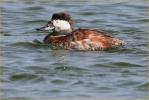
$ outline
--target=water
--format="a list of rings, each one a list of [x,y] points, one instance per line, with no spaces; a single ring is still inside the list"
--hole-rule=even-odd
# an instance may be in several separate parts
[[[15,1],[8,0],[4,0],[1,5],[2,15],[2,26],[1,35],[3,35],[1,40],[2,58],[2,63],[1,67],[3,71],[2,80],[2,97],[5,98],[40,99],[40,98],[44,99],[81,98],[86,100],[86,98],[91,98],[103,100],[108,99],[121,100],[135,100],[137,99],[146,100],[147,94],[147,41],[147,0],[116,0],[106,1],[102,0],[92,1],[88,0],[86,1],[52,0],[13,0]],[[69,11],[74,21],[74,28],[83,27],[98,28],[113,33],[113,35],[127,42],[127,43],[124,47],[102,51],[74,51],[53,49],[42,43],[43,38],[48,34],[43,32],[38,32],[34,29],[43,26],[54,12],[59,12],[62,11]]]

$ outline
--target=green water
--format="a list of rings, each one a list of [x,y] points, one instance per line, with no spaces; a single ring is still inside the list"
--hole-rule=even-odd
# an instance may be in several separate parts
[[[93,98],[99,100],[127,100],[135,100],[137,99],[146,100],[147,94],[147,41],[147,0],[112,0],[108,1],[100,0],[91,1],[91,0],[82,1],[68,0],[19,0],[3,0],[1,5],[2,15],[2,21],[1,34],[3,35],[1,39],[2,59],[2,63],[1,67],[3,70],[3,74],[1,77],[3,82],[2,87],[2,93],[1,97],[10,99],[14,98],[31,99],[57,99],[68,98],[68,100],[74,98],[82,98],[81,100],[85,98]],[[125,46],[104,51],[74,51],[54,49],[42,43],[43,38],[47,35],[47,33],[41,32],[37,32],[35,29],[44,25],[54,12],[59,12],[62,11],[69,11],[74,21],[74,28],[83,27],[97,28],[111,32],[115,36],[127,42]]]

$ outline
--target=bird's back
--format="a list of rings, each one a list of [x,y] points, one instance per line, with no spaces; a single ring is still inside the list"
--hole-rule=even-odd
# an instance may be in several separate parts
[[[69,34],[67,35],[50,36],[47,36],[44,41],[49,44],[59,47],[69,49],[86,50],[101,50],[110,48],[114,46],[119,46],[123,44],[124,43],[121,39],[120,41],[119,39],[114,37],[109,33],[103,31],[99,31],[92,29],[78,29],[76,30],[75,30]]]

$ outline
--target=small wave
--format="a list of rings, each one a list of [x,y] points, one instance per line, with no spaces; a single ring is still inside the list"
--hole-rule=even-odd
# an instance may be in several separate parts
[[[63,92],[61,90],[57,89],[53,89],[46,92],[54,93],[56,93]]]
[[[85,82],[79,80],[73,83],[71,84],[74,85],[83,85]]]
[[[66,80],[59,79],[55,79],[51,81],[51,83],[56,84],[65,84],[69,82]]]
[[[95,90],[96,90],[104,92],[104,91],[106,92],[110,92],[115,89],[111,87],[96,87]]]
[[[127,81],[119,83],[117,86],[122,87],[126,87],[131,86],[129,87],[135,86],[139,84],[140,84],[140,82],[134,81],[130,81],[132,80],[128,81]]]
[[[111,53],[116,53],[114,52],[118,53],[122,53],[120,54],[124,53],[127,54],[125,53],[129,53],[133,51],[132,50],[124,46],[120,47],[115,47],[105,50],[106,52]]]
[[[148,19],[139,19],[137,20],[133,20],[136,22],[148,22]]]
[[[15,74],[10,76],[10,80],[13,81],[23,81],[24,79],[24,81],[36,79],[38,76],[33,74],[25,73],[21,73],[23,74]]]
[[[144,84],[137,86],[137,90],[142,91],[147,91],[148,89],[149,83],[144,83]]]
[[[87,71],[87,69],[80,68],[71,66],[58,66],[60,67],[56,67],[55,70],[64,71]]]
[[[48,20],[44,20],[38,19],[40,20],[33,20],[24,22],[24,24],[33,24],[42,23],[46,23],[47,21]]]
[[[0,35],[5,36],[10,36],[12,35],[7,32],[0,32]]]
[[[127,62],[114,62],[116,63],[110,62],[112,63],[99,64],[94,64],[95,67],[143,67],[141,65],[129,63]]]
[[[124,62],[118,62],[110,64],[113,66],[122,67],[141,67],[141,65],[135,64]]]
[[[12,46],[20,46],[18,47],[22,46],[20,47],[25,47],[28,48],[26,47],[31,48],[49,48],[49,46],[45,44],[44,44],[41,42],[37,40],[32,41],[34,42],[17,42],[9,45]]]
[[[89,77],[104,77],[108,75],[108,74],[103,73],[99,73],[97,74],[89,75]]]
[[[85,15],[89,16],[90,15],[95,15],[99,13],[91,12],[83,12],[79,14],[81,15]]]
[[[140,5],[128,4],[124,6],[126,6],[131,8],[140,9],[146,9],[147,7],[148,6],[143,4],[142,6],[141,3],[139,3]]]
[[[37,66],[26,66],[26,69],[32,71],[37,74],[48,74],[49,72],[49,68],[36,65]],[[39,60],[38,59],[38,61],[39,61]]]
[[[24,9],[26,10],[40,10],[45,9],[43,7],[39,6],[33,6],[35,7],[30,7]]]

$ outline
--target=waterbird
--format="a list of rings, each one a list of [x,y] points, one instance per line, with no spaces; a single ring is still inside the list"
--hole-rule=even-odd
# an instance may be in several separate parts
[[[103,50],[108,49],[114,47],[118,47],[124,45],[125,43],[124,41],[117,38],[112,35],[111,33],[103,31],[104,30],[99,30],[91,28],[79,28],[74,30],[72,26],[73,23],[72,18],[68,12],[59,12],[53,14],[52,17],[48,23],[44,26],[40,28],[38,28],[35,30],[42,31],[52,31],[43,39],[44,43],[60,48],[67,49],[84,50],[93,50],[91,51]]]

